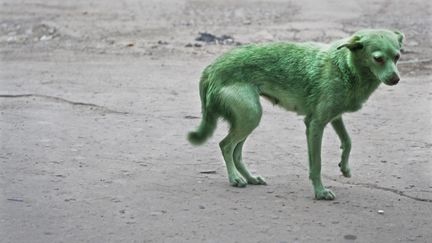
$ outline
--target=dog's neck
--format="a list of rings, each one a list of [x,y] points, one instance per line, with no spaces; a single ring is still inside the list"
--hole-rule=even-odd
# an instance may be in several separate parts
[[[349,95],[354,98],[361,103],[365,102],[368,98],[373,92],[379,86],[380,82],[370,70],[368,67],[362,64],[361,60],[357,60],[354,54],[350,50],[345,49],[337,52],[336,56],[332,57],[342,75],[342,77],[347,86],[347,92],[351,94]],[[345,60],[344,62],[336,61],[338,60]]]

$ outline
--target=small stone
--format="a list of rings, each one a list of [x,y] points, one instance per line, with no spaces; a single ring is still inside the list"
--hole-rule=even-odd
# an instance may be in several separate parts
[[[50,35],[46,36],[48,35],[44,35],[40,37],[40,41],[45,41],[50,40],[54,37]]]
[[[349,235],[344,235],[344,239],[349,240],[354,240],[358,238],[354,235],[347,234]]]
[[[384,210],[378,210],[377,213],[380,214],[384,214]]]
[[[19,202],[24,202],[24,200],[23,199],[15,198],[9,198],[6,200],[10,201]]]
[[[216,171],[214,170],[208,170],[204,171],[200,171],[201,174],[216,174]]]
[[[7,38],[7,42],[12,42],[17,41],[17,37],[15,36],[11,36]]]
[[[242,22],[244,23],[242,24],[246,25],[250,25],[252,22],[250,20],[246,20]]]
[[[200,209],[204,209],[206,208],[202,205],[200,205],[199,207]]]
[[[151,212],[150,215],[153,216],[158,216],[162,214],[162,213],[158,211],[153,211],[155,212]]]

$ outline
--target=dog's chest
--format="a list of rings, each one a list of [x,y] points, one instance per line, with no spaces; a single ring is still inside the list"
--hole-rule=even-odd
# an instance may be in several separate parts
[[[351,90],[345,99],[344,106],[345,111],[350,112],[358,111],[367,100],[374,90],[378,87],[379,83],[380,82],[372,83],[372,82],[368,85],[357,87],[357,89]]]
[[[363,102],[359,101],[355,99],[352,99],[345,103],[343,107],[345,112],[354,112],[359,110],[360,109],[361,109]]]
[[[367,90],[369,91],[367,92],[353,92],[345,98],[345,101],[343,105],[344,111],[349,112],[353,112],[357,111],[362,108],[363,103],[365,103],[372,91]]]

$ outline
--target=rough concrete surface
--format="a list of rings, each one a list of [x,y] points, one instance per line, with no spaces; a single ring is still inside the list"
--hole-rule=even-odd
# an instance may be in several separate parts
[[[427,0],[409,1],[348,0],[304,1],[204,1],[108,0],[104,1],[18,0],[1,0],[0,9],[0,242],[411,242],[432,242],[432,81],[431,2]],[[330,127],[326,128],[323,149],[323,165],[324,183],[332,188],[337,197],[335,201],[315,201],[308,176],[305,131],[302,118],[263,101],[264,113],[261,123],[245,145],[245,162],[255,171],[266,178],[269,185],[234,188],[229,186],[218,143],[226,133],[227,125],[221,121],[215,135],[202,147],[192,147],[185,139],[187,132],[198,126],[200,114],[198,83],[201,70],[216,57],[236,44],[271,41],[329,41],[348,36],[360,28],[381,27],[399,29],[406,34],[406,44],[399,66],[402,78],[399,85],[392,87],[381,85],[360,112],[344,115],[353,143],[351,159],[352,179],[343,178],[339,171],[339,141]],[[233,37],[228,43],[207,43],[195,40],[201,32]]]

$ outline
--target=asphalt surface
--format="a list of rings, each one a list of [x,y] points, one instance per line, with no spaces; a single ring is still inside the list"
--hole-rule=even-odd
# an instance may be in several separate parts
[[[1,0],[0,8],[0,242],[432,242],[432,80],[431,1],[276,1],[118,1]],[[244,159],[253,171],[266,178],[268,186],[230,187],[218,143],[226,134],[227,125],[221,120],[214,136],[203,146],[195,147],[186,142],[186,134],[198,125],[200,117],[198,82],[201,70],[219,55],[239,44],[273,41],[312,41],[327,42],[348,36],[360,28],[395,28],[405,33],[406,43],[399,66],[402,78],[397,86],[380,86],[360,111],[343,116],[353,142],[351,157],[352,179],[342,177],[337,166],[340,154],[338,139],[329,126],[325,132],[322,152],[324,183],[336,193],[335,201],[315,201],[308,176],[305,130],[302,118],[263,101],[264,114],[261,123],[245,144]],[[202,31],[222,38],[222,42],[210,43],[195,40]]]

